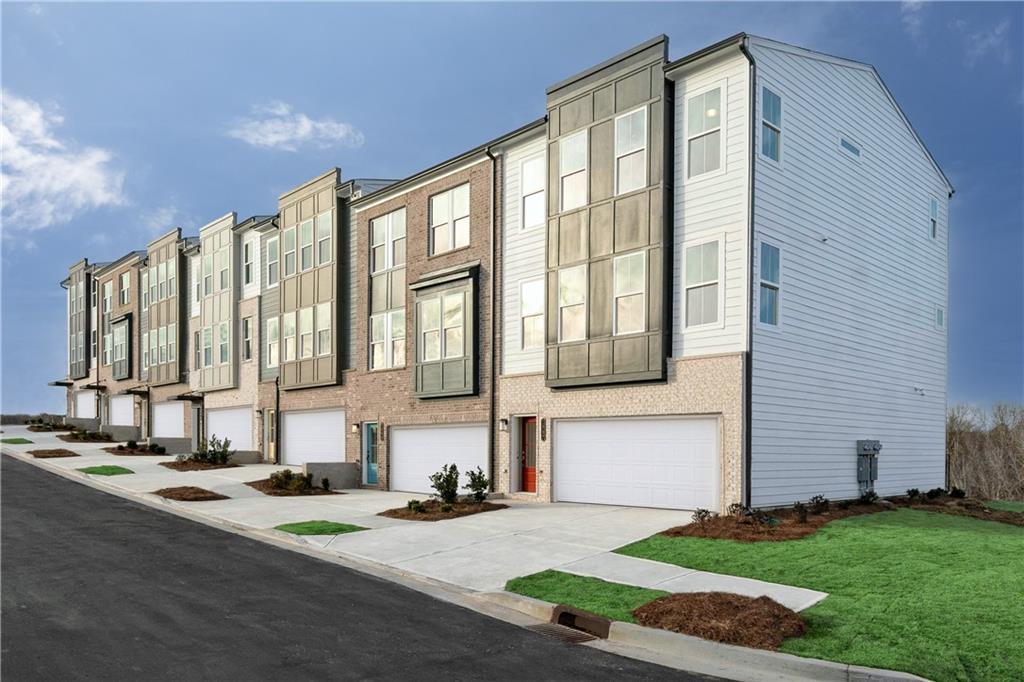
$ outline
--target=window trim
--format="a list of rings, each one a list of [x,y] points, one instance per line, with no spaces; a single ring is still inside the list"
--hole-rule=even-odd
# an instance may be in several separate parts
[[[397,340],[406,345],[408,337],[408,321],[406,317],[406,307],[390,309],[372,314],[369,319],[368,336],[368,346],[369,352],[367,360],[369,371],[373,372],[404,368],[407,364],[407,350],[403,355],[403,364],[395,364],[394,355],[394,345]],[[375,343],[384,343],[384,364],[378,367],[373,367],[373,347]],[[405,334],[401,337],[394,337],[393,316],[399,312],[405,321]],[[384,333],[382,341],[377,342],[373,341],[373,322],[374,318],[383,318]]]
[[[764,159],[781,166],[783,158],[783,130],[785,122],[783,110],[783,103],[786,99],[781,90],[773,84],[762,81],[761,86],[760,111],[759,109],[761,126],[759,130],[759,140],[758,138],[760,156]],[[779,98],[780,106],[780,121],[778,125],[774,124],[765,117],[765,91],[771,92],[774,95]],[[764,129],[765,125],[778,133],[778,160],[772,157],[764,154]]]
[[[406,267],[408,262],[408,225],[407,221],[405,235],[396,239],[406,239],[406,261],[399,265],[394,264],[394,247],[396,240],[393,229],[394,217],[397,213],[402,212],[406,213],[405,220],[408,220],[406,206],[402,206],[386,213],[373,217],[368,220],[369,233],[368,237],[369,247],[368,260],[369,272],[371,277],[386,273],[394,269]],[[384,220],[384,242],[376,245],[373,240],[374,222]],[[374,248],[384,247],[385,252],[384,267],[374,270]]]
[[[243,286],[252,284],[254,281],[254,267],[253,258],[254,252],[253,245],[254,239],[243,240],[242,247],[242,258]]]
[[[266,352],[266,358],[265,367],[269,369],[278,367],[280,362],[280,348],[281,350],[280,337],[281,329],[279,316],[273,316],[265,320]],[[272,336],[271,331],[277,332]]]
[[[716,81],[682,93],[683,119],[681,129],[683,136],[683,158],[680,170],[683,184],[687,184],[717,177],[728,172],[726,151],[727,145],[728,87],[727,78]],[[718,131],[721,131],[719,150],[719,168],[713,171],[708,171],[695,176],[689,176],[689,142],[693,139],[710,134],[712,130],[706,130],[691,137],[688,133],[689,113],[689,102],[692,98],[703,95],[715,89],[720,89],[720,106]]]
[[[837,146],[844,156],[859,163],[863,155],[864,147],[856,138],[840,130],[836,139]],[[854,146],[858,151],[854,152],[847,147],[846,144]]]
[[[518,308],[519,330],[519,351],[524,352],[534,352],[543,351],[546,347],[547,343],[546,334],[546,311],[547,303],[546,278],[542,276],[538,277],[526,278],[519,281],[519,286],[518,290],[519,294]],[[523,305],[525,298],[523,291],[525,285],[537,283],[538,281],[541,285],[541,311],[539,314],[523,315]],[[525,320],[528,318],[541,317],[543,328],[541,345],[537,348],[529,348],[525,347]]]
[[[933,196],[929,198],[929,235],[932,240],[937,241],[939,232],[939,217],[940,213],[939,200]]]
[[[334,230],[333,207],[314,216],[314,257],[315,267],[319,267],[333,262]],[[320,225],[320,220],[324,215],[329,215],[328,232],[326,237],[321,237],[319,233]],[[328,242],[328,253],[326,260],[321,260],[321,246],[324,242]]]
[[[131,278],[131,272],[122,272],[119,277],[119,304],[123,306],[130,304]]]
[[[330,356],[333,352],[333,335],[332,318],[334,317],[330,302],[326,302],[313,305],[313,327],[314,357]],[[321,343],[321,333],[326,331],[328,338],[328,347],[325,351]],[[321,310],[326,310],[328,320],[326,328],[321,327]]]
[[[266,246],[267,257],[266,266],[266,283],[265,288],[268,289],[276,288],[280,282],[281,272],[281,262],[280,239],[278,234],[267,239]],[[271,262],[277,266],[277,275],[271,284],[270,269]],[[276,257],[271,261],[270,254],[270,248],[272,242],[276,247]]]
[[[241,349],[241,360],[244,362],[253,360],[252,343],[252,316],[242,318]]]
[[[558,172],[559,212],[563,213],[578,210],[588,205],[590,201],[589,164],[589,128],[585,128],[559,138],[559,165]],[[584,139],[584,163],[582,168],[563,175],[562,171],[563,147],[568,140],[582,135]],[[569,208],[565,207],[564,179],[581,172],[584,174],[585,195],[582,204]]]
[[[449,253],[472,246],[471,230],[472,226],[472,212],[471,181],[468,180],[464,182],[427,196],[428,242],[428,256],[432,257]],[[438,250],[435,241],[435,228],[442,224],[433,224],[433,204],[435,199],[447,194],[449,217],[447,222],[449,247],[443,250]],[[463,187],[467,187],[467,212],[466,216],[455,217],[454,200],[455,192]],[[456,245],[456,233],[455,224],[463,217],[469,222],[467,238],[467,243],[462,245]],[[406,227],[408,235],[408,222]]]
[[[726,287],[725,254],[727,246],[727,234],[723,232],[689,240],[682,244],[681,258],[680,299],[680,333],[707,331],[725,328],[725,307]],[[718,286],[717,317],[715,322],[691,326],[687,326],[687,289],[707,286],[714,283],[710,280],[703,281],[699,284],[687,285],[686,268],[686,253],[689,248],[701,246],[713,242],[718,242],[718,277],[716,281]]]
[[[613,180],[614,196],[621,196],[647,188],[649,183],[649,159],[648,154],[649,130],[648,121],[649,117],[647,105],[642,105],[615,117],[613,123]],[[620,153],[618,147],[617,125],[619,120],[632,115],[639,111],[643,112],[644,134],[644,142],[641,148]],[[623,191],[619,187],[619,160],[638,152],[643,152],[643,178],[639,187]]]
[[[644,334],[648,332],[649,323],[647,310],[648,296],[647,278],[648,272],[648,249],[642,249],[616,255],[612,260],[612,337],[627,336],[634,334]],[[637,295],[637,292],[643,297],[643,324],[641,330],[620,332],[618,328],[617,307],[618,298]],[[635,257],[640,254],[643,265],[643,285],[641,291],[621,294],[616,292],[617,280],[617,271],[620,262],[627,258]]]
[[[305,272],[316,267],[316,221],[314,217],[300,222],[298,226],[298,253],[297,272]],[[307,247],[309,250],[309,266],[303,266],[303,253]],[[304,238],[303,233],[306,225],[309,225],[309,236],[310,240],[307,245],[303,240]]]
[[[281,239],[280,260],[282,264],[280,271],[279,279],[292,276],[298,273],[298,243],[297,224],[282,230]],[[286,241],[289,233],[293,234],[293,247],[291,251],[287,251]],[[291,273],[287,271],[287,257],[289,253],[293,256],[293,265]]]
[[[948,313],[945,305],[938,304],[934,307],[933,318],[933,325],[937,331],[946,332],[948,329]],[[941,313],[942,321],[938,320]]]
[[[783,320],[782,309],[782,292],[784,286],[782,248],[777,242],[767,239],[758,239],[756,243],[757,269],[757,287],[755,324],[762,329],[778,329],[782,327]],[[763,243],[777,250],[779,255],[779,271],[778,282],[762,279],[762,263],[761,252]],[[775,289],[777,302],[776,320],[775,324],[761,321],[761,314],[760,293],[763,286]]]
[[[547,179],[546,152],[542,151],[528,156],[522,159],[519,164],[519,225],[520,231],[526,231],[545,226],[547,222]],[[524,193],[524,168],[526,164],[539,160],[543,163],[543,181],[541,189],[528,194]],[[544,218],[540,223],[533,225],[527,225],[525,218],[525,203],[527,198],[538,194],[542,195],[542,204],[544,208]]]
[[[279,338],[281,339],[281,352],[279,356],[279,363],[289,362],[293,362],[297,360],[298,343],[297,342],[297,310],[293,310],[282,313],[279,317],[281,326]],[[286,329],[286,322],[291,319],[292,334],[288,335]],[[292,354],[287,354],[288,348],[287,340],[292,339]]]
[[[589,326],[588,322],[589,308],[589,263],[582,263],[580,264],[559,268],[556,272],[556,292],[557,334],[558,343],[577,343],[586,341],[589,337]],[[562,317],[561,312],[564,307],[570,307],[562,305],[560,300],[561,280],[561,276],[564,271],[582,268],[584,280],[583,293],[583,306],[584,332],[582,338],[568,340],[564,339],[562,329]],[[582,305],[579,303],[575,303],[570,306]]]

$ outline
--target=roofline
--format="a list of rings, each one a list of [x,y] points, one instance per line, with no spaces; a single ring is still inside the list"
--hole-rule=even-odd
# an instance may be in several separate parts
[[[385,197],[400,193],[411,184],[429,177],[441,171],[464,162],[478,155],[484,154],[493,147],[534,128],[545,124],[548,117],[544,116],[490,141],[408,177],[396,181],[390,185],[352,201],[350,205],[354,207],[363,205],[371,200],[378,201]]]
[[[340,168],[335,166],[312,179],[304,182],[280,194],[278,198],[279,202],[286,197],[293,194],[306,187],[321,181],[329,176],[333,174],[336,180],[335,185],[340,184]]]
[[[181,239],[181,235],[182,229],[179,225],[178,227],[173,228],[167,232],[151,241],[147,245],[147,249],[153,247],[153,245],[165,239],[173,234],[177,235],[176,241]]]
[[[233,231],[240,232],[246,229],[256,229],[263,226],[263,224],[271,221],[276,218],[276,214],[271,215],[254,215],[236,223],[232,228]]]
[[[744,32],[740,32],[711,45],[703,48],[671,62],[665,64],[663,68],[666,75],[675,70],[689,64],[713,53],[734,45],[738,47],[749,38],[748,34]]]
[[[237,212],[233,211],[228,212],[208,222],[198,229],[200,237],[202,237],[202,232],[229,217],[232,217],[232,224],[231,228],[233,229],[237,223]]]
[[[111,270],[135,258],[140,261],[144,259],[147,255],[146,251],[140,250],[133,250],[113,261],[105,264],[103,267],[99,268],[93,272],[93,276],[97,277],[109,270]]]
[[[668,43],[669,37],[665,34],[660,34],[641,43],[598,64],[549,86],[546,90],[546,95],[550,95],[554,92],[586,78],[636,54],[655,46],[659,43]]]

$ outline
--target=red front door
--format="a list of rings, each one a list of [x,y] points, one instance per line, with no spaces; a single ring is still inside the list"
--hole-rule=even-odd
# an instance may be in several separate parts
[[[536,417],[527,417],[520,420],[521,428],[520,435],[521,491],[535,493],[536,489],[536,427],[537,421]]]

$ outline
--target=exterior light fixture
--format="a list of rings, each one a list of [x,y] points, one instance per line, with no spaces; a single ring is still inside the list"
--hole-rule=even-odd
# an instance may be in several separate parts
[[[499,421],[499,429],[503,432],[507,432],[509,427],[509,419],[505,418],[501,418]]]
[[[358,434],[360,430],[359,424],[357,423],[353,423],[350,428],[352,434]]]

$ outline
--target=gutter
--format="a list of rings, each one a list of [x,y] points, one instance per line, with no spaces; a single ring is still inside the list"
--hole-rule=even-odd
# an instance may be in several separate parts
[[[747,287],[748,303],[746,311],[747,321],[747,348],[744,354],[743,411],[743,504],[749,507],[752,499],[752,371],[753,349],[754,246],[755,166],[757,157],[756,140],[756,120],[755,111],[757,80],[756,62],[748,47],[749,38],[744,34],[740,34],[739,49],[749,62],[749,146],[750,150],[748,202],[748,274]]]
[[[487,145],[484,151],[491,162],[492,170],[490,181],[491,189],[490,209],[491,219],[491,237],[489,247],[489,260],[490,264],[488,276],[490,301],[490,344],[488,380],[489,384],[488,454],[490,492],[495,492],[495,480],[494,473],[496,469],[495,456],[497,451],[495,423],[496,409],[496,366],[497,306],[495,289],[496,275],[495,271],[497,258],[495,245],[499,234],[496,206],[497,198],[497,180],[498,172],[497,159],[492,152],[492,145]]]

